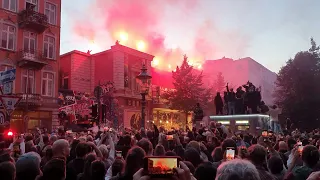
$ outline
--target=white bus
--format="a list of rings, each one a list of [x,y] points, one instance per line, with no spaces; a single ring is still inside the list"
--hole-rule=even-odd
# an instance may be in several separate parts
[[[275,121],[272,121],[272,120],[269,115],[255,114],[247,114],[243,115],[229,115],[213,116],[209,116],[209,121],[215,121],[222,124],[228,128],[230,128],[233,132],[242,131],[246,131],[255,134],[261,133],[261,130],[267,130],[272,131],[275,133],[282,133],[282,131],[279,123]]]

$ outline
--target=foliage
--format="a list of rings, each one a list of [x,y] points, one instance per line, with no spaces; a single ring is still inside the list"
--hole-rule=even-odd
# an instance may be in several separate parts
[[[200,103],[202,107],[206,107],[208,103],[211,99],[211,89],[207,89],[203,87],[202,76],[203,78],[202,72],[199,73],[194,71],[193,66],[188,65],[188,61],[186,56],[184,56],[184,59],[180,67],[177,66],[175,71],[172,72],[173,83],[175,91],[167,91],[161,96],[168,101],[168,104],[171,109],[175,109],[185,113],[192,112],[195,107],[196,103]]]
[[[311,48],[307,51],[299,52],[295,55],[294,59],[289,59],[279,72],[276,83],[275,98],[276,103],[282,108],[284,113],[289,117],[294,124],[302,128],[312,128],[313,125],[319,125],[318,119],[320,118],[320,82],[320,67],[319,48],[316,43],[312,38],[311,40]]]
[[[226,87],[226,83],[223,75],[220,71],[217,75],[216,80],[215,80],[213,85],[213,89],[215,93],[218,92],[222,93],[223,94],[222,92],[224,91]]]

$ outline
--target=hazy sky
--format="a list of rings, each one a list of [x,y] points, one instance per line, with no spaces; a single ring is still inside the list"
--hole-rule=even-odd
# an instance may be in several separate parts
[[[203,38],[212,43],[212,53],[206,55],[205,59],[217,59],[224,56],[236,59],[243,57],[251,57],[274,72],[278,72],[279,68],[283,65],[288,58],[293,57],[295,53],[301,50],[307,50],[310,45],[310,37],[313,37],[320,45],[320,0],[269,0],[265,1],[261,0],[198,0],[189,12],[190,4],[185,6],[181,11],[182,6],[166,6],[165,10],[159,14],[164,14],[156,29],[165,35],[165,44],[168,46],[177,46],[187,53],[193,51],[195,38],[204,24],[210,24],[210,28],[207,28],[203,34]],[[85,51],[88,49],[88,38],[74,33],[75,19],[79,22],[79,18],[85,19],[96,10],[92,7],[95,0],[62,0],[61,48],[61,54],[75,49]],[[83,22],[86,26],[92,26],[97,31],[95,39],[99,44],[101,50],[109,48],[114,42],[107,32],[109,30],[103,25],[104,17],[95,16],[90,18],[91,23]],[[111,2],[114,0],[101,0],[100,1]],[[145,1],[151,2],[154,0],[146,0]]]

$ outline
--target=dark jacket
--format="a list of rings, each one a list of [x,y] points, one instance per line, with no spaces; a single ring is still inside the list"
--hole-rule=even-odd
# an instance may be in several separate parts
[[[77,178],[78,174],[82,173],[84,169],[85,160],[81,158],[77,158],[73,160],[72,160],[67,164],[66,171],[66,180],[77,180]]]

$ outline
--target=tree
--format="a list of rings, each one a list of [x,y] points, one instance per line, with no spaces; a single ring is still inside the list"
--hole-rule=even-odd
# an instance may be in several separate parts
[[[178,110],[186,114],[186,119],[189,112],[193,111],[197,103],[200,103],[203,108],[205,108],[211,99],[211,89],[207,89],[203,87],[202,76],[203,78],[202,72],[197,74],[194,70],[193,67],[188,64],[187,56],[185,55],[182,63],[180,67],[177,66],[175,71],[172,71],[172,74],[174,89],[173,91],[168,91],[163,94],[163,98],[167,100],[170,109]],[[186,122],[187,124],[187,118]]]
[[[289,59],[283,67],[279,71],[276,83],[275,98],[275,102],[283,109],[283,113],[289,117],[292,122],[299,127],[306,129],[311,129],[319,125],[320,111],[320,69],[319,46],[317,46],[315,41],[311,38],[311,48],[307,51],[298,52],[293,59]]]
[[[221,93],[225,90],[226,86],[226,84],[223,74],[220,72],[218,73],[213,85],[213,88],[215,92],[219,92]]]

